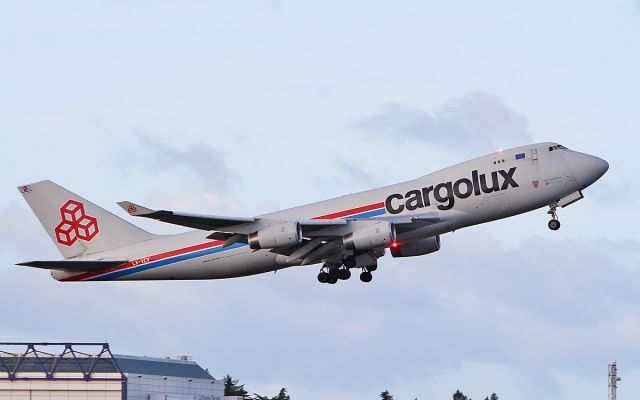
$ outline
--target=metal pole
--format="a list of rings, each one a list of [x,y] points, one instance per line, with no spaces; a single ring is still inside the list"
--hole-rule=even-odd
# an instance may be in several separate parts
[[[613,363],[609,364],[608,369],[608,378],[609,396],[609,400],[616,400],[617,394],[617,383],[622,380],[617,375],[617,365],[615,361]]]

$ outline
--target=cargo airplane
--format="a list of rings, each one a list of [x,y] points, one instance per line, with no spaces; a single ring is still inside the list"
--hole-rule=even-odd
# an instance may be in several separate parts
[[[608,169],[608,163],[598,157],[570,150],[559,144],[546,142],[503,150],[461,163],[409,181],[254,217],[236,217],[194,214],[163,210],[153,210],[128,201],[117,203],[131,216],[148,218],[196,229],[185,233],[166,235],[151,234],[50,181],[45,181],[24,185],[18,188],[65,260],[24,262],[17,265],[49,269],[55,279],[62,281],[160,280],[220,279],[252,275],[294,266],[322,264],[317,281],[331,284],[351,278],[351,269],[361,269],[360,280],[370,282],[379,260],[388,248],[393,257],[409,257],[425,255],[440,250],[441,235],[458,229],[508,217],[549,206],[549,229],[554,230],[561,228],[556,211],[583,198],[583,190],[601,177]]]

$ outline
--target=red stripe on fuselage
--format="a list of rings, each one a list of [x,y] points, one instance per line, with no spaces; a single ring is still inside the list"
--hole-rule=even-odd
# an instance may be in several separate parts
[[[142,265],[162,259],[208,248],[215,247],[224,243],[224,241],[217,240],[214,241],[178,249],[158,254],[131,261],[130,262],[106,269],[102,269],[98,271],[92,271],[68,277],[61,280],[63,281],[73,281],[87,279],[100,275],[125,269],[132,266]],[[144,263],[140,261],[144,259]]]
[[[328,214],[322,216],[311,218],[314,219],[333,219],[340,218],[346,216],[357,214],[382,208],[384,207],[384,203],[383,202],[365,206],[359,207],[339,212]]]

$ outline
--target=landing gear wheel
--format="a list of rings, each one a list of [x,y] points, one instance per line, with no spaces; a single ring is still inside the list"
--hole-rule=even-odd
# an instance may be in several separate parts
[[[360,275],[360,279],[361,281],[366,283],[371,282],[372,278],[372,274],[371,273],[367,271],[363,271]]]
[[[334,276],[334,275],[329,274],[328,278],[327,283],[332,284],[333,284],[337,283],[338,279],[337,275]]]
[[[556,202],[553,203],[549,205],[550,209],[547,213],[551,216],[552,219],[548,222],[548,226],[551,230],[555,231],[559,229],[560,227],[560,223],[558,219],[557,212],[558,203]]]
[[[326,272],[323,271],[318,274],[317,278],[320,283],[327,283],[329,279],[329,274]]]
[[[368,271],[372,272],[376,271],[378,267],[377,264],[375,265],[373,265],[366,267]]]
[[[349,271],[350,270],[345,268],[343,269],[339,269],[338,272],[338,278],[341,280],[348,280],[351,276],[351,272]]]

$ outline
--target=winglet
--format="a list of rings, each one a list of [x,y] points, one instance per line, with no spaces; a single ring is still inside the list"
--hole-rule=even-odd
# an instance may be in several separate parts
[[[128,213],[133,216],[142,216],[153,213],[156,211],[128,201],[122,201],[117,203],[118,205]]]

